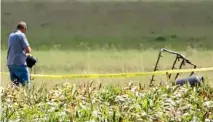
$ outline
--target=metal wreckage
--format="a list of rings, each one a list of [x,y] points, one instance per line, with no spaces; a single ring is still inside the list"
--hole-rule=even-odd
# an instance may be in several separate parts
[[[159,53],[154,69],[154,71],[158,71],[159,69],[159,62],[162,57],[162,53],[167,53],[175,56],[176,57],[173,62],[171,69],[172,70],[177,69],[182,69],[184,65],[189,65],[193,67],[193,69],[196,69],[197,67],[198,66],[194,64],[188,59],[183,55],[177,52],[163,48],[162,48]],[[205,80],[203,76],[197,76],[195,72],[193,71],[192,71],[189,76],[183,78],[179,78],[180,74],[181,73],[176,73],[176,76],[175,74],[174,79],[171,79],[171,75],[173,74],[169,73],[171,74],[167,74],[167,77],[169,81],[172,85],[181,85],[181,86],[185,84],[189,84],[192,87],[196,86],[200,86],[202,82],[206,81]],[[150,82],[150,86],[153,86],[154,84],[155,78],[154,80],[155,76],[156,75],[152,75]],[[179,64],[178,68],[177,67],[176,69],[178,61],[179,62],[181,63]]]

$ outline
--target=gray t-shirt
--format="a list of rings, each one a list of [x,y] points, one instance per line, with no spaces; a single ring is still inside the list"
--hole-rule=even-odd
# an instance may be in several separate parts
[[[7,65],[26,65],[26,56],[24,50],[25,47],[29,46],[29,44],[25,34],[18,30],[17,30],[13,32],[9,35],[8,43],[8,47],[9,51],[8,54]]]

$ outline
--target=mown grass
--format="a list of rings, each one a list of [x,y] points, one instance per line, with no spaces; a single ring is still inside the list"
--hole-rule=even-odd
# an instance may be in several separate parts
[[[136,85],[131,83],[123,87],[110,85],[95,87],[91,84],[77,85],[64,84],[62,85],[56,85],[53,89],[49,90],[44,86],[36,89],[34,88],[28,90],[20,88],[8,89],[1,89],[2,107],[3,113],[1,117],[1,121],[26,121],[35,122],[39,121],[76,122],[98,122],[102,121],[109,122],[128,122],[159,121],[172,121],[181,122],[185,121],[208,122],[213,121],[213,88],[206,84],[204,84],[200,87],[191,88],[186,85],[182,87],[165,85],[157,87],[151,88],[145,90],[141,84]]]
[[[118,51],[116,50],[103,50],[73,51],[69,50],[65,51],[58,50],[40,51],[33,50],[32,55],[36,56],[39,60],[39,61],[35,68],[37,74],[52,74],[56,75],[65,74],[85,74],[113,73],[139,72],[153,71],[157,58],[159,50],[153,50],[142,50],[141,51],[135,50]],[[118,78],[111,78],[89,79],[63,79],[41,78],[36,78],[32,81],[32,85],[40,86],[42,82],[51,87],[55,84],[68,82],[69,83],[74,83],[79,84],[86,83],[90,81],[94,81],[94,83],[115,84],[123,84],[130,81],[139,83],[147,85],[151,77],[151,75],[142,77]],[[213,53],[212,51],[197,50],[195,49],[189,48],[185,51],[178,51],[183,54],[199,67],[212,67]],[[159,66],[160,70],[170,69],[174,60],[175,56],[170,55],[167,53],[163,53],[164,58],[159,62]],[[2,54],[1,65],[2,71],[8,71],[6,64],[6,51],[2,51],[1,56]],[[209,77],[209,81],[213,80],[212,71],[206,72],[197,72],[197,75],[203,75]],[[9,81],[9,75],[2,75],[2,85],[5,86]],[[155,78],[158,81],[162,81],[167,78],[163,75]],[[183,73],[180,78],[190,74],[188,73]],[[182,68],[192,68],[188,64]]]

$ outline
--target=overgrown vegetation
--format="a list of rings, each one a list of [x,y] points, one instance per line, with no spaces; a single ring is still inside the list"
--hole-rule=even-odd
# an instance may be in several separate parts
[[[130,83],[125,87],[107,85],[105,86],[93,87],[92,83],[85,85],[69,85],[71,84],[56,85],[53,89],[49,90],[44,86],[37,88],[33,88],[29,90],[22,88],[6,89],[8,88],[3,89],[2,96],[2,108],[3,112],[1,121],[17,122],[21,121],[40,122],[44,121],[71,122],[131,122],[136,121],[140,122],[145,121],[171,121],[182,122],[184,121],[209,122],[213,120],[213,88],[208,85],[203,84],[203,87],[196,87],[192,88],[187,85],[182,87],[178,86],[171,86],[167,85],[144,89],[140,84],[136,85]]]

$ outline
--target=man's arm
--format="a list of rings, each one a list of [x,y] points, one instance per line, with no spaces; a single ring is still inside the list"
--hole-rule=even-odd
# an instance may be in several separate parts
[[[31,53],[31,48],[27,39],[24,33],[23,35],[22,33],[21,38],[21,43],[22,47],[24,50],[27,56],[28,55]]]

